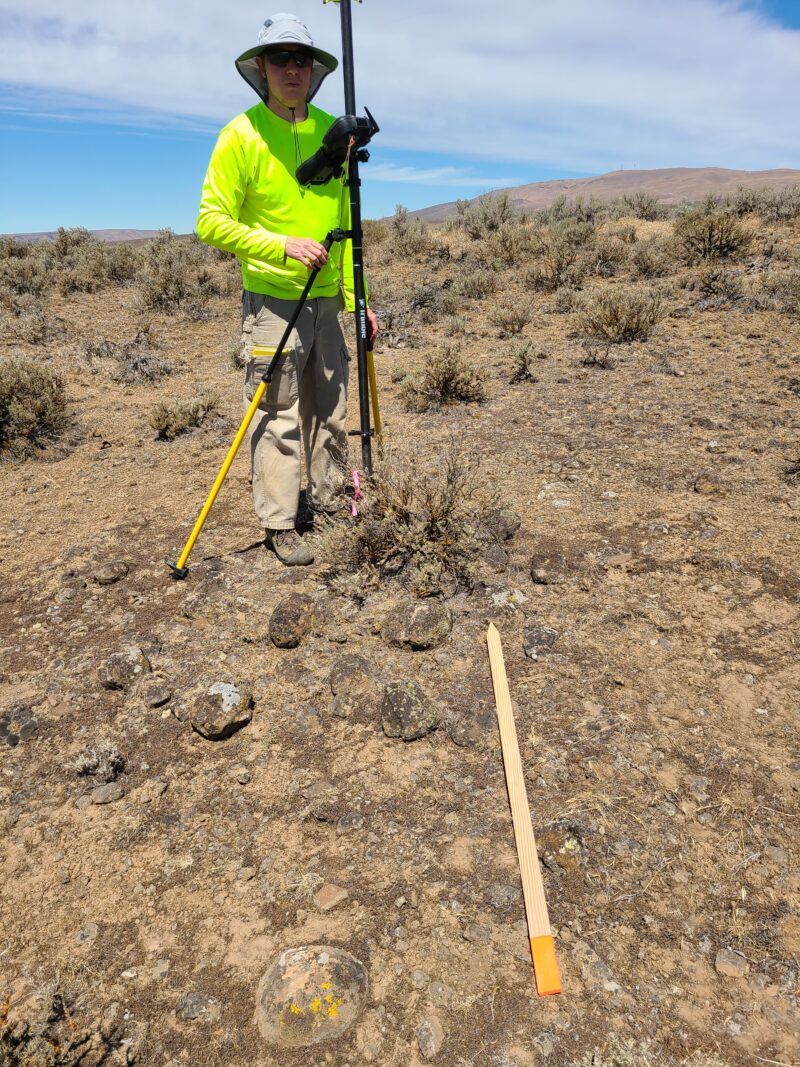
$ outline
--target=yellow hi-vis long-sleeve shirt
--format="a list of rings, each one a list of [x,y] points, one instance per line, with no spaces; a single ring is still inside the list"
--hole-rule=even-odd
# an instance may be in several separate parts
[[[196,225],[198,235],[204,242],[234,254],[240,260],[244,289],[283,299],[298,299],[308,278],[309,268],[285,255],[286,237],[313,238],[321,243],[332,228],[350,228],[349,195],[339,179],[326,184],[301,188],[294,175],[298,164],[315,153],[334,118],[309,103],[307,119],[292,125],[260,103],[233,119],[221,132],[211,156],[202,191],[201,203]],[[333,244],[328,262],[319,272],[310,293],[310,298],[343,293],[347,310],[354,310],[352,247],[349,239],[343,244]]]

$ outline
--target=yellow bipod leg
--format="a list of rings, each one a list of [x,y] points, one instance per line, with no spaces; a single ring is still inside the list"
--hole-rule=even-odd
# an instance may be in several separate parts
[[[241,444],[269,383],[262,381],[256,391],[206,500],[201,510],[184,548],[176,563],[168,562],[175,578],[184,578],[187,572],[186,565],[190,554],[208,516]]]
[[[369,388],[371,399],[375,433],[378,440],[379,449],[382,449],[382,426],[380,414],[374,356],[371,347],[367,352],[367,365]]]

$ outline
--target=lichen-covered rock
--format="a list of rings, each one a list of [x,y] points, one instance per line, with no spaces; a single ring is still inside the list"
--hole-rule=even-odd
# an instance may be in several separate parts
[[[442,604],[437,601],[426,600],[422,602],[403,603],[389,612],[384,619],[381,632],[384,640],[392,646],[414,650],[424,650],[439,646],[446,640],[452,629],[452,620],[449,610]]]
[[[97,672],[100,683],[106,689],[127,691],[141,678],[151,670],[150,662],[145,654],[140,648],[132,646],[119,653],[112,654],[106,662],[100,665]]]
[[[250,722],[252,718],[253,697],[249,690],[228,682],[218,682],[211,685],[205,693],[198,697],[193,706],[191,723],[194,730],[209,740],[220,740],[227,739]]]
[[[264,976],[259,985],[256,1001],[255,1021],[263,1038],[271,1044],[289,1048],[301,1048],[328,1042],[346,1032],[360,1016],[366,999],[368,984],[366,968],[358,959],[341,949],[326,945],[314,945],[288,949],[283,952]]]
[[[312,628],[313,620],[313,603],[310,597],[299,593],[293,593],[278,604],[272,613],[269,624],[269,635],[272,642],[276,647],[286,649],[297,647]]]
[[[400,738],[406,742],[421,738],[436,728],[439,720],[437,709],[421,687],[413,680],[388,683],[385,689],[381,708],[383,732],[390,738]]]
[[[357,654],[349,654],[339,658],[330,671],[329,682],[333,696],[330,712],[334,717],[366,719],[370,718],[376,713],[380,703],[380,693],[377,681],[370,665],[365,657]]]

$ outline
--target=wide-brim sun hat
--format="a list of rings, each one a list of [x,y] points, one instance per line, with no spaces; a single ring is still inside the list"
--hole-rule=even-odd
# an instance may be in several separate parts
[[[241,75],[254,89],[266,104],[269,93],[267,81],[261,73],[255,59],[271,48],[277,48],[289,44],[300,45],[314,56],[307,102],[313,98],[326,76],[337,68],[338,60],[332,55],[314,46],[310,32],[305,24],[293,14],[279,13],[267,19],[259,32],[257,45],[243,53],[236,61],[236,67]]]

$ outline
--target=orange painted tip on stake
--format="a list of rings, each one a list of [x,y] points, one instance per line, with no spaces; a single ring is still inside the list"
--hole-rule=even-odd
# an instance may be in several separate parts
[[[560,976],[555,951],[553,936],[544,935],[530,938],[531,950],[538,996],[560,994],[562,990]]]

